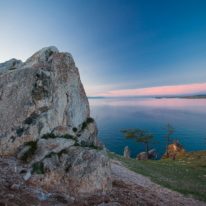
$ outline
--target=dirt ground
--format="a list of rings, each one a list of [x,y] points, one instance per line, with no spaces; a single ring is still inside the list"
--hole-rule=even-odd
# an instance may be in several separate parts
[[[100,196],[96,195],[83,199],[77,199],[61,194],[53,193],[49,193],[38,188],[34,188],[22,179],[22,174],[16,171],[16,163],[14,159],[5,159],[0,158],[0,206],[67,206],[65,205],[74,206],[147,206],[178,206],[182,205],[189,206],[206,206],[206,203],[201,202],[192,198],[186,197],[178,193],[162,187],[150,181],[149,178],[143,176],[135,173],[122,166],[120,162],[114,161],[111,162],[113,185],[112,191],[106,194]]]

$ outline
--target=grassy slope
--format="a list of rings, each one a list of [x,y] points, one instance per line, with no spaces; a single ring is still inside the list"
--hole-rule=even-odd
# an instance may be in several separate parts
[[[163,160],[156,160],[140,161],[133,159],[126,159],[123,157],[113,153],[109,153],[110,158],[119,160],[128,168],[133,171],[146,176],[150,177],[152,181],[176,191],[177,191],[186,195],[191,195],[200,200],[206,201],[206,151],[195,152],[187,153],[187,155],[183,157],[180,157],[176,160],[165,159]]]

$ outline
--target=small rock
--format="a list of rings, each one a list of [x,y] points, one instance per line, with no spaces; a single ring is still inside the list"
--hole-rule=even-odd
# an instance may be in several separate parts
[[[45,158],[45,157],[53,152],[54,153],[58,153],[63,150],[70,147],[70,146],[74,145],[75,141],[71,139],[59,138],[55,138],[53,139],[40,139],[37,143],[37,150],[35,152],[35,156],[34,154],[32,162],[36,162],[40,161]]]
[[[148,156],[146,152],[142,152],[138,154],[136,158],[139,160],[147,160],[148,158]]]
[[[30,179],[31,175],[31,171],[27,171],[27,172],[23,177],[24,180],[26,181]]]
[[[10,188],[10,189],[15,190],[19,190],[20,188],[20,184],[12,184]]]
[[[146,152],[142,152],[137,155],[136,159],[141,160],[155,159],[157,156],[156,150],[154,149],[152,149],[148,151],[148,155]]]
[[[127,145],[124,149],[124,157],[126,158],[130,158],[130,151],[128,146]]]
[[[37,193],[37,197],[40,201],[44,201],[48,199],[50,195],[50,194],[45,193],[41,191]]]
[[[149,160],[150,159],[156,159],[157,157],[157,153],[155,149],[152,149],[148,151]]]

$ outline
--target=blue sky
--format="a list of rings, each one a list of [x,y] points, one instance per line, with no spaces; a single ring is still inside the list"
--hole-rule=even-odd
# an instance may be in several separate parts
[[[206,0],[107,0],[25,0],[0,0],[0,63],[14,57],[24,60],[36,51],[45,46],[54,45],[58,47],[60,51],[67,51],[72,53],[88,95],[97,95],[114,90],[122,90],[185,84],[202,83],[206,82]]]

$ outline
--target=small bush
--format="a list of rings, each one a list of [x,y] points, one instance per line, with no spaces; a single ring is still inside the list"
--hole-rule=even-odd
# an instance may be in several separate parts
[[[50,58],[51,54],[52,56],[54,52],[51,50],[48,51],[48,55]]]
[[[53,139],[58,137],[56,136],[52,133],[48,133],[44,134],[41,138],[46,139],[51,139],[49,138]]]
[[[74,136],[73,136],[69,134],[65,134],[65,135],[60,136],[60,138],[71,139],[75,140],[73,139],[75,139]]]
[[[82,125],[81,129],[84,130],[87,126],[87,122],[83,122]]]
[[[15,70],[16,68],[17,67],[12,67],[8,70]]]
[[[71,167],[71,165],[68,165],[65,169],[66,174],[68,171],[69,173],[69,171]]]
[[[61,150],[58,154],[57,152],[58,157],[61,157],[62,154],[66,154],[68,152],[66,151],[68,150],[65,149]]]
[[[87,118],[85,122],[82,123],[81,131],[82,130],[84,130],[87,126],[89,124],[94,122],[94,119],[90,117],[88,118]]]
[[[18,128],[16,131],[16,133],[19,137],[23,134],[24,130],[23,128]]]
[[[75,146],[80,146],[80,144],[76,141],[74,145]]]
[[[42,162],[37,162],[33,164],[32,167],[32,173],[40,174],[44,174],[44,166]]]
[[[77,132],[77,128],[75,126],[72,130],[74,130],[72,131],[76,133]]]
[[[69,134],[65,134],[60,136],[56,136],[55,134],[51,133],[46,133],[48,134],[44,134],[41,138],[46,139],[51,139],[60,138],[71,139],[75,140],[74,136],[73,136]]]
[[[21,160],[27,162],[25,161],[29,161],[27,160],[32,157],[34,154],[37,148],[37,141],[29,141],[31,142],[27,142],[23,145],[31,147],[24,153],[24,154],[21,158]]]
[[[89,145],[89,148],[98,150],[103,149],[97,146],[93,144],[95,143],[93,143]]]
[[[39,115],[37,113],[33,112],[29,117],[24,120],[24,123],[30,125],[30,124],[34,124],[35,123],[37,118],[38,118]]]
[[[50,158],[54,155],[56,155],[56,153],[55,152],[51,152],[44,157],[46,158]]]
[[[81,146],[84,147],[88,147],[89,146],[85,141],[81,141]]]
[[[94,119],[90,117],[88,119],[87,117],[87,121],[88,125],[89,123],[93,123],[94,121]]]
[[[92,143],[90,144],[84,141],[81,141],[81,142],[80,146],[83,147],[87,147],[93,149],[99,150],[102,149],[102,148],[95,145],[93,144],[95,143]]]

